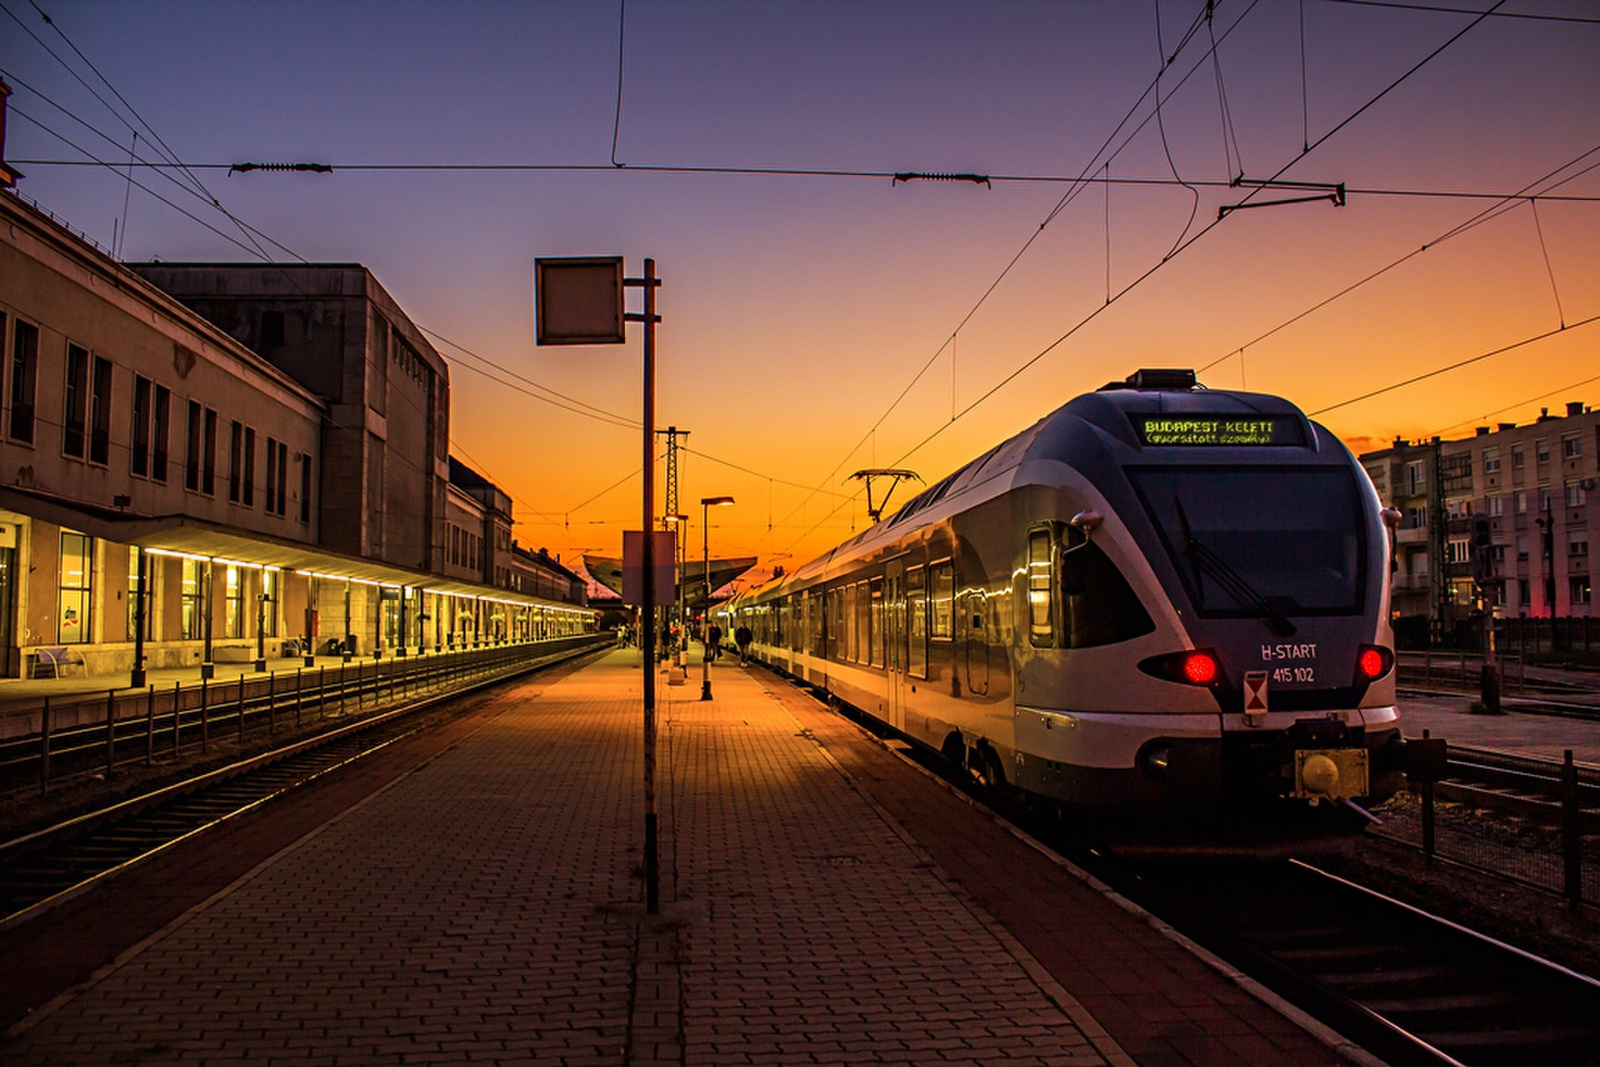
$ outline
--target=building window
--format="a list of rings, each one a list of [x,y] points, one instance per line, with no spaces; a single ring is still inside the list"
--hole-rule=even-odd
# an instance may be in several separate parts
[[[239,638],[244,636],[243,625],[243,611],[244,585],[240,568],[229,564],[225,569],[225,597],[224,636],[228,638]]]
[[[91,639],[90,615],[92,587],[92,565],[93,539],[85,535],[64,530],[60,533],[60,547],[58,597],[58,623],[57,640],[63,644],[88,643]]]
[[[1512,446],[1511,455],[1511,463],[1513,471],[1522,469],[1525,464],[1525,453],[1522,445],[1518,444]]]
[[[152,418],[150,478],[155,481],[165,483],[168,476],[168,453],[170,410],[170,389],[157,384],[154,388],[154,401]]]
[[[1424,461],[1414,461],[1407,464],[1409,482],[1412,494],[1422,492],[1426,482],[1426,470]]]
[[[1548,439],[1544,438],[1538,438],[1535,443],[1535,447],[1536,461],[1538,465],[1543,466],[1549,462],[1550,456],[1550,448]]]
[[[215,494],[215,478],[217,454],[218,420],[217,411],[207,408],[205,412],[204,424],[205,428],[202,476],[201,481],[203,493],[209,496]]]
[[[1501,469],[1500,450],[1497,446],[1484,449],[1483,456],[1483,470],[1486,475],[1497,473]]]
[[[1515,512],[1518,514],[1525,514],[1527,510],[1527,493],[1523,490],[1518,490],[1515,494]]]
[[[192,400],[187,403],[187,421],[185,467],[185,489],[199,492],[202,451],[203,407],[197,402]]]
[[[230,463],[228,485],[228,501],[235,503],[239,502],[242,477],[243,425],[234,419],[231,423],[230,442]]]
[[[275,638],[278,634],[278,605],[280,584],[278,580],[278,574],[275,570],[264,568],[260,571],[261,593],[263,600],[261,619],[261,632],[263,636]]]
[[[268,437],[266,443],[266,456],[264,498],[264,510],[269,514],[278,514],[278,506],[276,494],[278,482],[278,458],[277,443],[274,438]]]
[[[1450,539],[1447,546],[1447,562],[1451,564],[1463,564],[1470,561],[1470,543],[1468,539]]]
[[[12,349],[11,372],[7,434],[13,440],[30,444],[34,441],[35,406],[37,369],[38,331],[36,326],[19,320],[15,324]]]
[[[277,468],[276,473],[276,515],[285,516],[287,511],[287,476],[288,452],[286,443],[280,441],[276,443]]]
[[[1576,459],[1582,457],[1582,439],[1578,434],[1563,436],[1562,443],[1562,450],[1564,459]]]
[[[1526,537],[1519,536],[1516,540],[1517,561],[1525,561],[1529,558],[1528,553],[1528,542]]]
[[[1589,556],[1589,547],[1586,531],[1575,531],[1570,534],[1568,549],[1569,560],[1581,561]]]
[[[254,487],[256,440],[256,433],[253,427],[246,426],[244,433],[244,464],[242,484],[242,502],[245,507],[250,508],[254,506]]]
[[[134,386],[130,451],[130,473],[139,476],[147,476],[149,472],[149,445],[152,393],[152,382],[147,378],[136,374]]]
[[[93,370],[91,386],[89,424],[89,463],[105,466],[109,464],[110,408],[113,378],[111,361],[96,356],[93,361]]]
[[[1553,502],[1553,493],[1550,487],[1540,487],[1538,491],[1538,510],[1541,514],[1550,510]]]
[[[1580,507],[1584,505],[1586,498],[1586,494],[1581,481],[1573,480],[1565,483],[1565,502],[1568,507]]]
[[[1569,605],[1587,605],[1591,603],[1591,578],[1587,575],[1574,576],[1569,579]]]
[[[1503,497],[1497,495],[1486,498],[1487,512],[1490,517],[1500,517],[1503,512]]]
[[[1518,579],[1517,583],[1518,601],[1518,605],[1524,607],[1531,606],[1530,591],[1530,583],[1528,579]]]
[[[201,560],[182,559],[181,587],[180,640],[197,640],[203,638],[203,569]]]
[[[65,373],[65,396],[63,420],[63,438],[62,451],[64,455],[83,458],[85,450],[85,428],[88,394],[89,355],[87,349],[68,343]]]
[[[139,630],[140,583],[139,579],[142,551],[138,546],[128,546],[128,593],[126,599],[128,610],[127,628],[128,640],[135,640]],[[152,570],[146,574],[143,590],[144,613],[143,622],[143,635],[146,640],[153,639],[153,589]],[[146,568],[152,568],[157,557],[142,560]]]

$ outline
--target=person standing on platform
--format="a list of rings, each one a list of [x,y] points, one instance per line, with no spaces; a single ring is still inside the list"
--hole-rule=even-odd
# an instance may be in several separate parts
[[[714,661],[720,658],[720,639],[722,635],[720,628],[714,623],[709,623],[706,632],[705,653],[707,660]]]
[[[735,633],[735,639],[739,652],[741,665],[747,663],[749,647],[753,638],[752,632],[747,625],[741,622]]]

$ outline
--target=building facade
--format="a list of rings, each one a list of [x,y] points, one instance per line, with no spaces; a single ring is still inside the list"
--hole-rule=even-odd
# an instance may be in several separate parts
[[[0,450],[0,676],[17,676],[64,651],[89,674],[249,660],[341,646],[365,653],[470,644],[520,634],[577,632],[593,620],[578,597],[520,594],[476,571],[446,568],[445,515],[448,484],[448,376],[443,362],[364,267],[307,267],[287,283],[281,270],[189,265],[164,272],[122,265],[18,197],[0,194]],[[154,283],[165,280],[217,317],[214,322]],[[261,295],[279,285],[299,288],[299,298]]]
[[[1600,412],[1573,401],[1561,416],[1544,411],[1534,423],[1478,427],[1474,436],[1460,440],[1396,441],[1392,447],[1360,457],[1382,500],[1402,512],[1396,540],[1393,604],[1398,617],[1431,619],[1446,630],[1475,612],[1475,578],[1481,578],[1496,615],[1509,618],[1588,617],[1594,615],[1594,589],[1600,576],[1591,546],[1600,540],[1600,495],[1596,491],[1600,442]]]

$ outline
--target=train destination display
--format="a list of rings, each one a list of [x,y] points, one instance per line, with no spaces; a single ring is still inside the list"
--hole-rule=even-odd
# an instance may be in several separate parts
[[[1142,444],[1146,446],[1298,446],[1304,443],[1298,419],[1279,416],[1186,416],[1134,416],[1133,421]]]

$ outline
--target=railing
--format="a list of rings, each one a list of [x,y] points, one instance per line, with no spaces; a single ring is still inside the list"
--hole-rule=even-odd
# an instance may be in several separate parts
[[[4,718],[38,723],[0,742],[0,795],[36,787],[42,794],[62,779],[98,773],[109,776],[120,766],[208,752],[213,744],[244,743],[327,719],[345,718],[521,672],[578,651],[615,644],[611,635],[587,634],[545,641],[366,662],[362,661],[259,675],[243,673],[235,680],[208,680],[159,688],[108,690],[99,696],[44,697],[40,706],[5,711]]]
[[[1563,895],[1572,902],[1600,903],[1600,771],[1575,764],[1570,749],[1561,762],[1479,750],[1451,748],[1441,780],[1416,780],[1383,809],[1384,824],[1372,832],[1419,849],[1430,858],[1439,858]],[[1499,817],[1485,817],[1485,811],[1498,811]]]

